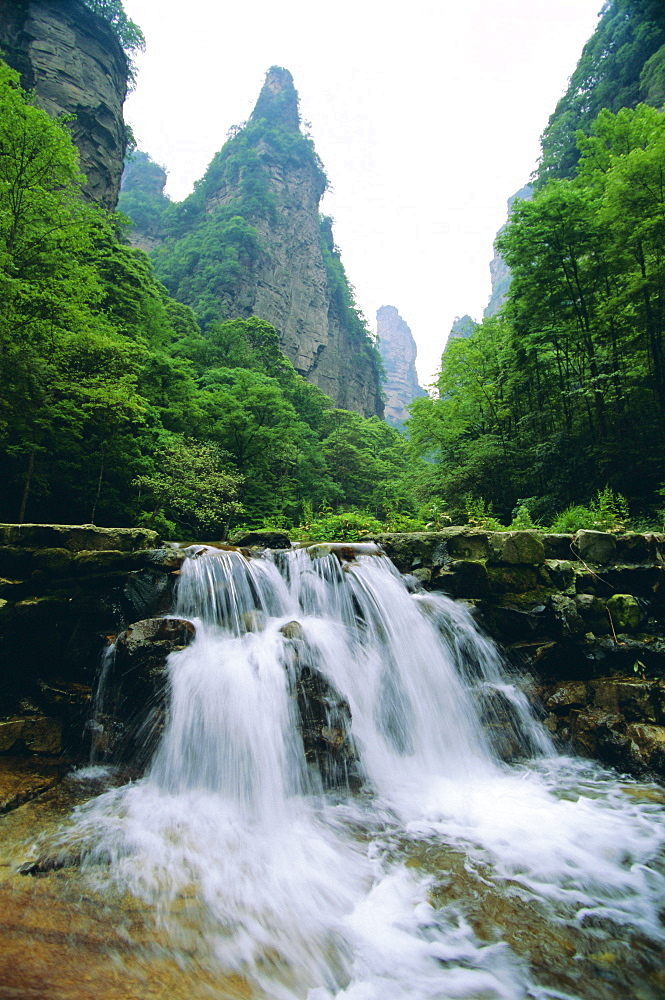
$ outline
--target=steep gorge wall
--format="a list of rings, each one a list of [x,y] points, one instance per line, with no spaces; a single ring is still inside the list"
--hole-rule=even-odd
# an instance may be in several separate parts
[[[73,116],[70,126],[73,140],[79,150],[81,169],[85,176],[84,195],[108,209],[114,209],[117,202],[126,146],[126,136],[122,109],[127,90],[128,64],[122,48],[109,25],[77,0],[0,0],[0,51],[7,62],[21,74],[22,87],[35,91],[38,105],[52,115],[66,114]]]
[[[394,306],[381,306],[377,311],[377,333],[379,349],[386,373],[385,394],[385,419],[393,426],[399,426],[408,418],[409,414],[406,408],[412,400],[426,395],[425,391],[419,384],[415,363],[417,355],[417,347],[409,327]]]

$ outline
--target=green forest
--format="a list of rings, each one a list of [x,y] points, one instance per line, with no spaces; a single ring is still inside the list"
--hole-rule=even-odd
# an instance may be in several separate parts
[[[414,401],[410,426],[413,448],[429,461],[430,489],[444,500],[456,520],[465,511],[486,522],[552,525],[560,530],[623,523],[662,525],[665,488],[665,116],[665,11],[661,4],[616,0],[608,5],[544,134],[542,159],[533,200],[518,200],[496,245],[513,273],[508,300],[502,311],[479,325],[468,339],[453,339],[443,354],[436,397]]]
[[[0,67],[0,414],[0,473],[3,483],[0,516],[5,521],[152,525],[167,537],[196,533],[219,538],[235,527],[270,524],[289,528],[327,518],[331,530],[345,532],[358,520],[375,527],[412,510],[413,500],[408,488],[410,455],[406,440],[380,420],[333,408],[330,399],[300,376],[280,351],[277,331],[261,319],[216,319],[203,302],[205,337],[192,308],[174,300],[155,276],[148,256],[126,244],[123,216],[108,214],[81,199],[78,160],[65,123],[51,119],[20,89],[17,74],[3,63]]]
[[[262,319],[229,316],[227,295],[262,248],[252,218],[275,210],[255,151],[261,128],[286,157],[310,159],[324,188],[327,179],[309,138],[278,120],[250,122],[232,136],[189,198],[175,206],[162,193],[162,170],[139,152],[130,160],[119,214],[109,214],[82,199],[78,159],[65,122],[52,119],[20,88],[18,74],[0,62],[0,516],[3,521],[152,525],[165,537],[224,537],[240,528],[281,527],[303,538],[348,538],[379,530],[417,530],[467,522],[495,527],[610,527],[659,525],[665,503],[665,116],[665,11],[654,0],[611,0],[543,136],[543,154],[532,201],[517,201],[497,245],[513,274],[508,300],[502,311],[445,348],[435,391],[413,403],[407,434],[335,406],[321,391],[303,379],[281,351],[278,332]],[[321,245],[330,285],[356,336],[365,364],[381,365],[353,299],[327,219],[321,218]],[[110,20],[128,54],[144,45],[142,35],[115,0],[86,0],[87,5]],[[242,174],[242,198],[212,213],[205,210],[208,191]],[[128,244],[132,225],[162,241],[152,257]]]

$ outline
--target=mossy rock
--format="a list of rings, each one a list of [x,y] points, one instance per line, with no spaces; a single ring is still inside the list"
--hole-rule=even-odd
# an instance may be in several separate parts
[[[105,528],[92,525],[18,524],[0,524],[0,544],[19,548],[48,549],[60,548],[75,552],[84,551],[117,550],[127,552],[156,547],[159,540],[158,534],[154,531],[142,528]]]
[[[537,570],[530,566],[518,565],[508,565],[504,566],[488,566],[488,575],[492,592],[500,593],[520,594],[537,589],[539,581]]]
[[[638,628],[642,617],[640,606],[638,600],[633,596],[629,594],[614,594],[607,601],[607,608],[611,617],[615,630],[621,629],[631,631]]]

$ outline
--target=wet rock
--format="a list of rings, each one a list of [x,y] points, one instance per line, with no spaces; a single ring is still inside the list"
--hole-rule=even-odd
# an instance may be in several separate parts
[[[599,565],[608,565],[615,562],[617,549],[615,536],[604,532],[585,530],[579,530],[574,537],[574,548],[584,562]]]
[[[23,756],[15,757],[0,757],[0,814],[4,814],[37,797],[60,782],[70,765],[60,759],[33,756],[27,757]]]
[[[237,534],[232,537],[233,544],[239,547],[256,547],[274,549],[290,549],[292,543],[287,533],[282,531],[256,531]]]
[[[298,727],[302,737],[306,760],[317,769],[325,788],[345,788],[358,789],[362,783],[359,755],[350,734],[351,716],[349,704],[320,671],[310,666],[304,666],[296,683],[296,693],[299,721]]]
[[[27,752],[46,754],[53,754],[60,752],[62,741],[61,722],[42,715],[0,719],[0,753],[23,753]]]
[[[311,559],[323,558],[333,554],[340,562],[351,562],[361,555],[383,556],[383,552],[375,542],[328,542],[311,544],[307,543],[303,546],[306,550]]]
[[[317,667],[315,652],[306,643],[300,622],[291,621],[279,629],[288,641],[285,645],[287,668],[295,701],[296,724],[301,736],[306,761],[318,776],[324,788],[356,790],[361,787],[363,780],[359,754],[351,735],[351,715],[349,703]]]
[[[166,613],[173,607],[176,579],[170,572],[165,572],[160,569],[135,570],[124,577],[123,598],[129,609],[130,618],[147,618],[162,613]]]
[[[294,620],[285,624],[279,629],[280,633],[288,639],[296,640],[300,640],[304,639],[304,634],[302,626],[299,622]]]
[[[145,767],[151,759],[164,727],[168,681],[167,658],[172,653],[183,649],[194,639],[195,629],[192,623],[184,619],[172,618],[159,618],[136,622],[117,637],[114,656],[105,681],[105,690],[98,695],[103,710],[91,728],[93,746],[105,760],[132,764],[139,768]]]
[[[265,630],[267,622],[267,617],[264,611],[258,610],[253,610],[243,614],[243,623],[247,632],[261,632]]]
[[[546,707],[551,711],[567,713],[570,708],[586,706],[587,700],[587,687],[585,683],[580,681],[566,682],[557,685],[554,690],[545,702]]]
[[[154,618],[134,623],[125,631],[118,636],[116,642],[117,663],[123,668],[133,671],[163,669],[168,655],[172,652],[185,648],[195,636],[195,627],[189,620],[177,618]]]

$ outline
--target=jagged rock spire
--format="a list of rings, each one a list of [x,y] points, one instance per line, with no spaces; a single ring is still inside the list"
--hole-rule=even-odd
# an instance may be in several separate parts
[[[265,81],[249,121],[262,120],[272,124],[298,131],[300,127],[299,100],[291,74],[287,69],[273,65],[267,72]]]

